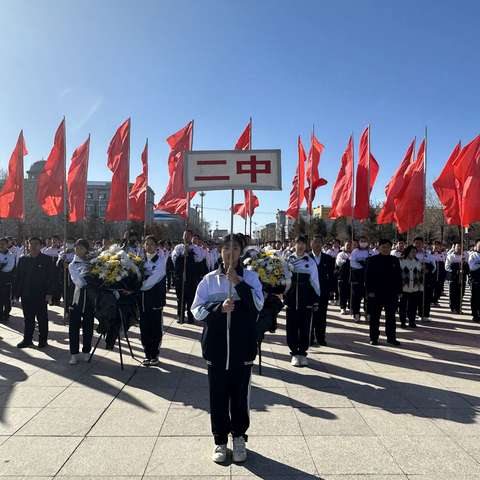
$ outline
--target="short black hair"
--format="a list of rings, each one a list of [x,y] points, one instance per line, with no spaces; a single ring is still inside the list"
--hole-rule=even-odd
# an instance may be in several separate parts
[[[40,238],[35,236],[31,236],[33,237],[30,237],[28,241],[30,242],[35,241],[40,242],[38,243],[42,244],[42,242]]]
[[[88,240],[81,238],[75,242],[75,246],[80,246],[84,248],[88,251],[90,250],[90,245],[88,241]]]
[[[301,242],[305,244],[307,244],[307,240],[305,236],[301,235],[300,235],[295,238],[295,243]]]
[[[146,240],[150,240],[153,241],[157,246],[158,244],[158,242],[155,236],[153,235],[149,235],[144,238],[144,242],[148,241]]]
[[[420,236],[416,236],[418,237],[415,237],[413,241],[414,241],[414,242],[418,240],[424,242],[424,238]]]
[[[415,246],[414,245],[410,245],[405,248],[405,249],[402,253],[402,258],[407,258],[412,250],[414,249],[417,250]]]
[[[222,247],[229,247],[231,242],[238,244],[239,247],[242,248],[242,241],[241,237],[237,234],[229,235],[231,234],[227,235],[223,238]]]
[[[389,239],[380,239],[378,243],[379,246],[386,244],[389,244],[390,246],[394,245],[392,243]]]

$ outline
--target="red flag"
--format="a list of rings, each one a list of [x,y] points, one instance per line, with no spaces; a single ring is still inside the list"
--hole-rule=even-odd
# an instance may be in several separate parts
[[[134,221],[145,221],[146,199],[148,184],[148,140],[141,155],[142,167],[143,170],[141,174],[137,176],[134,185],[133,185],[129,195],[129,220]]]
[[[233,210],[234,214],[238,215],[245,219],[248,216],[253,216],[254,211],[259,205],[259,200],[252,191],[248,190],[244,190],[244,196],[245,198],[244,203],[238,203],[234,205]],[[235,150],[247,150],[251,149],[251,142],[252,124],[251,119],[247,126],[237,141],[235,146]]]
[[[183,177],[184,173],[184,158],[183,153],[192,148],[193,120],[183,128],[166,139],[171,149],[168,161],[169,173],[170,177],[166,192],[160,201],[155,207],[155,209],[165,211],[173,214],[177,214],[183,217],[187,217],[187,194],[184,189],[184,182]],[[193,198],[196,192],[188,192],[189,199]]]
[[[400,165],[391,179],[385,188],[386,200],[377,218],[377,224],[385,224],[394,222],[395,204],[394,202],[398,194],[402,187],[404,180],[404,175],[408,167],[411,163],[413,159],[415,144],[415,138],[411,143]]]
[[[480,220],[480,134],[463,148],[455,161],[454,168],[454,174],[459,183],[460,201],[460,216],[462,226],[467,227],[473,223]]]
[[[65,157],[66,153],[65,146],[65,119],[63,119],[56,132],[54,140],[54,144],[45,164],[44,168],[38,179],[37,188],[37,201],[46,215],[52,216],[60,214],[64,212],[65,165]]]
[[[328,217],[334,219],[341,217],[345,217],[352,216],[352,200],[353,178],[353,139],[350,137],[348,144],[342,156],[341,165],[332,194],[332,207]]]
[[[373,156],[370,152],[369,135],[369,127],[367,127],[361,135],[359,147],[359,162],[357,167],[355,200],[354,217],[359,220],[363,220],[368,218],[370,209],[369,202],[370,194],[378,174],[379,168],[378,164]]]
[[[112,177],[110,195],[105,217],[105,221],[126,221],[128,217],[128,207],[129,175],[130,139],[130,118],[127,118],[117,130],[110,142],[107,153],[108,155],[107,166],[113,173]]]
[[[425,186],[425,140],[423,140],[418,152],[416,161],[410,164],[406,170],[403,184],[395,200],[395,221],[401,234],[422,223],[424,218]]]
[[[305,166],[306,154],[301,141],[300,135],[298,138],[298,161],[296,173],[293,179],[290,197],[289,206],[286,212],[286,214],[289,218],[298,219],[300,209],[305,197]]]
[[[328,184],[327,180],[319,177],[319,170],[320,157],[324,149],[324,145],[321,144],[316,137],[312,133],[311,145],[308,156],[306,172],[306,180],[308,185],[305,189],[305,197],[307,201],[307,212],[312,215],[312,204],[315,197],[316,188]]]
[[[86,204],[87,178],[89,158],[90,135],[87,140],[73,152],[71,163],[69,168],[67,180],[69,213],[69,222],[76,222],[86,219],[86,214],[85,210]]]
[[[459,181],[455,178],[454,171],[454,164],[461,150],[461,143],[459,142],[455,147],[448,159],[439,177],[433,182],[433,186],[443,206],[443,211],[447,224],[452,225],[461,225],[460,212],[460,200]]]
[[[4,184],[0,192],[0,218],[24,219],[24,156],[28,154],[24,139],[22,130],[19,135],[15,148],[10,157],[8,169],[8,174]]]

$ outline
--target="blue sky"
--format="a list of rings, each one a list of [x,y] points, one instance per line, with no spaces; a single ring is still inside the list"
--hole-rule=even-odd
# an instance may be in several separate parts
[[[140,155],[145,139],[149,137],[151,182],[158,201],[167,184],[167,136],[195,118],[194,149],[230,149],[252,115],[254,148],[281,148],[283,159],[283,192],[259,192],[260,204],[255,220],[260,226],[273,220],[277,208],[285,209],[296,164],[296,136],[301,134],[307,147],[312,124],[325,149],[319,170],[330,184],[318,190],[315,204],[329,204],[342,152],[352,131],[357,139],[364,126],[371,124],[371,147],[381,167],[372,198],[382,200],[384,186],[401,160],[412,137],[421,138],[426,124],[429,130],[429,155],[428,176],[431,181],[440,171],[456,141],[467,141],[479,133],[480,97],[479,93],[480,1],[383,1],[379,0],[323,1],[249,0],[237,1],[183,0],[99,1],[2,0],[0,20],[0,56],[3,70],[0,79],[0,167],[5,168],[20,129],[24,129],[29,154],[25,166],[48,155],[58,123],[66,114],[68,157],[90,132],[92,136],[89,180],[107,180],[106,149],[117,126],[128,116],[132,117],[131,179],[140,172]],[[214,192],[205,196],[205,218],[220,227],[229,225],[229,192]]]

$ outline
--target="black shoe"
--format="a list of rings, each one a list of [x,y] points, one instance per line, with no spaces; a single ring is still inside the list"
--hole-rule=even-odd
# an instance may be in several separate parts
[[[475,317],[471,320],[476,323],[480,323],[480,317]]]
[[[406,325],[406,323],[404,322],[401,323],[401,328],[405,328],[403,329],[407,328]]]
[[[376,345],[374,346],[378,345],[378,341],[376,340],[370,340],[370,345]]]
[[[31,342],[27,342],[24,340],[17,344],[17,348],[22,348],[20,349],[34,347],[34,344]]]
[[[417,327],[416,323],[409,323],[409,327],[412,328],[417,328]]]
[[[401,344],[398,340],[394,339],[392,340],[387,340],[387,342],[389,345],[396,346],[401,346]]]
[[[327,342],[325,341],[327,340],[321,340],[317,343],[321,346],[328,346]]]
[[[43,341],[38,343],[38,347],[36,348],[41,349],[48,347],[49,346],[47,341]]]

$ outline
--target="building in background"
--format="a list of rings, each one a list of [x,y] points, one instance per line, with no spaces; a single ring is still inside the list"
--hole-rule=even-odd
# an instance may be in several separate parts
[[[36,199],[38,177],[43,170],[46,161],[42,160],[32,164],[27,173],[24,183],[25,216],[24,221],[20,221],[9,219],[0,219],[0,235],[5,236],[10,236],[22,239],[32,235],[47,237],[54,235],[63,236],[63,215],[54,216],[50,217],[44,214]],[[86,199],[86,220],[68,225],[68,235],[74,237],[101,238],[105,237],[112,238],[121,238],[127,226],[127,222],[105,222],[105,213],[109,198],[111,182],[93,181],[88,181]],[[148,186],[147,196],[146,215],[148,225],[152,223],[154,219],[153,207],[154,203],[154,191]],[[0,189],[3,184],[3,179],[0,183]]]

